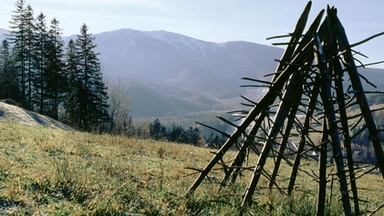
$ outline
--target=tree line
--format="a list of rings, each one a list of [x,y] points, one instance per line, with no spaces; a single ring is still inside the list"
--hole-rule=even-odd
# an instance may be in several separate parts
[[[197,146],[202,146],[212,148],[220,148],[226,139],[212,132],[207,136],[202,133],[199,128],[195,127],[190,127],[186,129],[181,126],[174,123],[170,126],[163,125],[158,118],[152,122],[140,128],[135,128],[135,135],[139,137],[146,138],[150,138],[156,140],[172,142],[183,144],[189,144]]]
[[[187,144],[215,147],[220,147],[223,139],[212,133],[205,138],[198,128],[192,127],[186,129],[174,124],[169,129],[162,125],[158,119],[143,128],[134,128],[128,107],[129,103],[121,83],[113,85],[109,92],[104,82],[99,55],[96,51],[95,39],[89,32],[88,26],[84,23],[80,28],[80,33],[65,43],[62,37],[62,31],[59,20],[54,18],[48,23],[42,11],[35,17],[33,7],[27,4],[25,0],[17,0],[10,22],[10,31],[6,39],[1,42],[0,49],[0,99],[53,118],[63,122],[79,130],[95,132],[105,132],[118,135],[134,136]]]
[[[361,124],[353,128],[352,133],[357,135],[352,139],[352,146],[353,156],[354,160],[363,163],[369,163],[373,164],[377,163],[375,152],[371,143],[371,140],[368,129],[362,124]],[[379,137],[381,141],[384,141],[384,114],[383,105],[381,102],[380,104],[372,107],[372,110],[376,108],[376,111],[372,113],[374,118],[377,125],[376,125],[379,131]],[[377,100],[381,100],[382,97],[378,96]]]
[[[62,31],[59,21],[53,17],[48,27],[46,17],[41,11],[35,18],[32,6],[26,4],[26,0],[17,0],[10,22],[10,31],[6,40],[2,41],[0,48],[0,98],[10,100],[22,107],[63,121],[71,126],[84,131],[105,130],[112,130],[110,126],[112,121],[108,113],[109,106],[108,101],[107,87],[104,83],[98,54],[95,49],[94,37],[90,33],[87,25],[83,24],[80,29],[80,34],[74,39],[70,39],[66,46],[62,38]]]
[[[80,28],[80,34],[65,43],[62,37],[62,31],[59,20],[54,18],[48,23],[42,11],[35,17],[32,5],[27,5],[26,0],[17,0],[10,22],[10,32],[0,46],[0,98],[19,106],[59,120],[79,130],[97,132],[106,132],[119,135],[135,136],[195,145],[206,145],[210,147],[219,147],[223,139],[212,134],[205,138],[198,128],[192,127],[185,129],[180,126],[173,124],[171,128],[166,128],[158,119],[143,128],[135,128],[129,113],[129,104],[121,84],[114,85],[108,92],[103,77],[94,38],[89,32],[88,26],[84,23]]]

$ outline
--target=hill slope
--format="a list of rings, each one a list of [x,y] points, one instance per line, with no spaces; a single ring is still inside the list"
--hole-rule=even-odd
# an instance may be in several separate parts
[[[187,175],[196,171],[184,169],[187,167],[202,168],[212,156],[209,149],[177,144],[105,135],[96,135],[72,131],[56,130],[45,127],[33,127],[25,125],[0,122],[0,215],[141,215],[237,215],[239,211],[239,200],[252,172],[244,172],[242,178],[235,184],[219,191],[213,183],[221,179],[222,170],[209,174],[212,182],[206,180],[193,197],[185,198],[185,192],[195,179],[196,175]],[[252,205],[248,210],[254,215],[265,215],[266,210],[271,215],[313,215],[315,210],[315,195],[317,188],[303,171],[297,176],[298,187],[291,199],[262,188],[258,190],[257,205]],[[383,187],[384,181],[380,176],[366,175],[358,180],[359,187],[365,189],[358,193],[360,198],[370,200],[361,207],[372,209],[382,202]],[[330,202],[329,214],[338,215],[342,213],[337,189],[333,193],[334,198]],[[286,178],[291,168],[282,163],[281,170],[281,178]],[[307,161],[305,168],[317,172],[317,165]],[[256,163],[257,155],[249,154],[250,165]],[[223,161],[228,161],[234,157],[235,152],[231,152]]]
[[[47,116],[42,115],[31,111],[26,110],[17,106],[8,104],[3,102],[0,102],[0,122],[6,122],[11,123],[24,124],[32,126],[45,126],[47,127],[68,130],[73,130],[72,128],[62,123]]]

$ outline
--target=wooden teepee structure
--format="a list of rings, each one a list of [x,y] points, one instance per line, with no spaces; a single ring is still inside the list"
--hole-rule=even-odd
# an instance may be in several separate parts
[[[352,48],[382,34],[378,34],[353,45],[349,44],[345,31],[338,17],[336,8],[327,7],[326,16],[323,20],[325,10],[321,11],[305,32],[311,2],[309,2],[298,21],[295,30],[290,36],[290,40],[275,72],[270,82],[247,78],[246,79],[257,83],[253,86],[267,86],[268,90],[262,98],[256,103],[248,99],[254,105],[250,111],[239,111],[238,115],[243,116],[242,124],[236,125],[222,118],[236,129],[232,134],[226,134],[227,140],[201,172],[193,184],[188,190],[188,194],[193,193],[214,166],[219,164],[223,166],[224,176],[220,186],[224,186],[230,181],[235,181],[240,171],[245,170],[246,152],[253,151],[259,155],[249,183],[244,192],[242,206],[248,206],[252,201],[252,197],[259,183],[259,179],[263,174],[269,181],[269,187],[283,188],[277,180],[280,165],[282,160],[287,161],[292,169],[287,191],[288,196],[293,191],[300,164],[301,159],[309,155],[304,152],[309,150],[319,152],[319,161],[317,208],[318,215],[324,215],[326,195],[327,152],[332,152],[331,157],[337,169],[337,173],[344,211],[346,215],[359,214],[359,208],[358,189],[356,185],[356,167],[352,156],[351,141],[363,131],[368,130],[377,161],[376,165],[384,177],[384,154],[383,147],[380,141],[380,131],[376,125],[366,98],[361,79],[365,79],[370,84],[372,84],[359,74],[356,66]],[[293,133],[297,133],[299,142],[296,149],[292,150],[294,155],[294,159],[287,157],[286,151],[289,146],[289,139]],[[238,150],[236,156],[226,165],[222,158],[234,145]],[[272,173],[264,168],[268,158],[274,158],[274,167]],[[321,133],[321,142],[315,142],[309,134],[314,132]],[[359,113],[352,116],[348,110],[359,109]],[[256,146],[261,144],[261,150]]]

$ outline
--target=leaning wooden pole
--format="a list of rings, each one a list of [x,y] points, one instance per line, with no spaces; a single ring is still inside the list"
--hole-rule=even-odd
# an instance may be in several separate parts
[[[240,149],[235,156],[232,163],[230,165],[221,183],[221,187],[227,186],[226,185],[229,179],[233,172],[232,181],[233,182],[234,182],[237,176],[238,171],[240,170],[246,156],[246,151],[254,142],[254,136],[257,132],[260,126],[264,119],[267,112],[261,112],[256,119],[254,124],[250,132],[247,136],[246,139]],[[233,173],[234,169],[236,171]]]
[[[345,60],[345,66],[347,70],[358,102],[367,126],[375,153],[377,160],[377,164],[382,174],[384,179],[384,153],[383,148],[380,141],[379,134],[368,103],[367,98],[366,100],[364,89],[361,82],[354,60],[346,34],[344,28],[339,20],[335,14],[336,29],[340,33],[337,35],[340,48],[340,50],[343,50],[343,56]]]
[[[246,117],[240,126],[238,126],[232,134],[223,145],[207,165],[201,172],[199,176],[188,190],[187,194],[193,193],[203,180],[216,164],[224,155],[237,140],[245,130],[251,123],[256,117],[258,114],[266,110],[268,110],[268,106],[272,105],[278,93],[282,90],[284,85],[285,85],[286,81],[293,72],[291,67],[294,65],[296,67],[311,50],[310,50],[309,44],[304,47],[303,51],[298,54],[287,67],[286,69],[279,74],[274,83],[270,88],[270,90],[263,96],[258,105],[253,108]]]
[[[321,216],[325,215],[326,194],[326,184],[327,180],[326,178],[327,158],[327,147],[329,143],[328,136],[328,130],[326,126],[325,118],[323,118],[323,125],[321,141],[320,146],[320,151],[319,158],[320,156],[319,163],[319,182],[318,186],[317,203],[317,216]]]
[[[272,145],[277,134],[281,128],[287,115],[291,102],[286,100],[282,100],[280,104],[274,119],[274,123],[268,134],[261,153],[258,160],[256,167],[254,169],[253,174],[251,180],[244,193],[243,201],[241,205],[245,206],[249,205],[252,201],[252,196],[255,190],[262,172],[268,156],[272,148]],[[292,63],[286,68],[285,72],[290,71],[289,74],[293,74],[290,80],[294,81],[291,85],[287,85],[287,89],[283,97],[292,97],[294,95],[295,85],[295,80],[297,80],[304,75],[300,73],[299,67],[304,66],[299,63],[305,62],[309,55],[311,49],[309,44],[304,51],[299,53]],[[288,78],[284,80],[288,83]]]
[[[300,100],[301,95],[299,95],[295,97],[292,97],[299,101],[295,102],[295,107],[291,109],[291,114],[288,118],[288,123],[285,134],[282,141],[281,145],[278,151],[277,159],[276,160],[275,165],[271,178],[269,186],[270,189],[274,183],[276,177],[278,172],[282,157],[283,157],[284,151],[286,147],[288,138],[293,122],[293,118],[294,118],[298,108]],[[321,22],[324,12],[322,9],[313,22],[310,26],[308,30],[305,34],[303,38],[301,38],[301,41],[291,39],[290,44],[292,46],[291,42],[292,43],[297,43],[299,44],[294,53],[292,49],[291,55],[292,55],[302,51],[302,49],[306,44],[310,42],[313,37],[314,34],[317,30]],[[305,70],[309,70],[310,64],[307,64]],[[299,25],[297,25],[301,27],[300,29],[304,26],[303,23]],[[300,39],[300,37],[295,37],[295,39]],[[305,12],[307,12],[306,9]]]
[[[338,177],[339,178],[340,190],[342,198],[343,206],[345,215],[352,215],[349,197],[347,179],[345,173],[342,153],[337,124],[336,121],[336,116],[331,95],[331,81],[329,76],[329,72],[326,66],[327,63],[325,53],[320,39],[318,35],[315,35],[315,41],[314,45],[315,53],[315,62],[318,68],[318,72],[322,79],[321,91],[320,94],[324,105],[325,115],[328,125],[329,131],[329,135],[331,139],[331,143],[333,148],[333,156],[336,164]]]
[[[255,118],[260,113],[267,109],[267,107],[271,105],[274,101],[278,94],[274,91],[270,91],[260,100],[259,106],[255,106],[249,113],[241,124],[242,125],[238,126],[232,134],[223,145],[207,165],[202,171],[199,176],[188,190],[187,194],[193,193],[207,175],[217,163],[238,139]],[[286,73],[281,74],[277,81],[276,81],[278,85],[271,87],[272,89],[276,87],[276,91],[282,88],[283,84],[283,77],[290,75]]]
[[[228,139],[202,171],[188,190],[187,194],[192,194],[208,174],[215,166],[223,161],[223,157],[232,146],[239,144],[239,138],[245,134],[245,139],[229,167],[224,165],[224,177],[219,188],[226,186],[230,178],[235,182],[238,172],[252,170],[248,167],[244,167],[244,163],[250,155],[249,150],[257,151],[258,159],[252,171],[250,180],[244,191],[241,207],[246,207],[252,203],[252,198],[262,175],[268,179],[270,188],[276,186],[282,194],[286,194],[280,188],[279,168],[282,160],[286,160],[292,167],[291,176],[288,186],[288,196],[294,191],[296,181],[300,168],[300,161],[307,156],[306,152],[314,148],[320,151],[319,166],[319,177],[314,173],[302,172],[318,179],[317,215],[324,215],[326,206],[327,162],[328,146],[332,148],[332,158],[335,163],[340,194],[345,216],[351,214],[350,188],[354,206],[354,214],[360,214],[358,192],[352,153],[352,139],[367,128],[382,176],[384,177],[384,152],[379,137],[379,132],[374,121],[351,51],[351,46],[348,41],[343,27],[337,17],[336,9],[328,7],[326,19],[321,23],[324,10],[319,14],[306,32],[304,31],[312,2],[309,2],[299,19],[288,43],[281,43],[287,46],[285,51],[279,62],[271,82],[266,82],[255,79],[248,79],[268,84],[268,90],[246,115],[241,111],[243,122],[238,125],[225,121],[236,129],[231,135],[224,133]],[[298,133],[299,146],[295,154],[294,163],[290,162],[285,150],[292,134],[291,130]],[[269,156],[275,158],[272,176],[265,168]],[[345,92],[343,78],[349,76],[353,92]],[[362,113],[354,116],[348,116],[348,109],[352,107],[358,107]],[[312,133],[322,133],[321,142],[318,146],[312,139]],[[353,135],[351,130],[360,125],[360,121],[364,121],[365,126]],[[255,149],[257,144],[255,139],[264,140],[261,152]],[[347,159],[345,167],[342,148],[344,144]],[[383,33],[371,37],[356,44],[361,44]],[[357,122],[353,122],[354,117],[361,117]],[[276,103],[278,103],[278,110],[274,113]],[[331,193],[332,197],[333,174],[332,174]],[[248,127],[253,127],[248,134]],[[322,117],[322,123],[317,117]],[[322,130],[316,125],[322,125]],[[305,115],[301,117],[295,115]]]
[[[286,64],[291,61],[293,56],[295,56],[295,51],[302,49],[304,47],[298,47],[301,49],[296,49],[296,46],[303,45],[300,41],[302,38],[303,33],[307,22],[312,3],[313,2],[309,1],[306,6],[297,22],[294,30],[292,34],[289,42],[279,62],[274,75],[272,78],[272,82],[275,82],[276,80],[279,76],[282,71],[285,70],[288,65]]]
[[[282,101],[291,101],[290,106],[289,114],[287,117],[287,122],[283,136],[278,152],[274,167],[269,184],[269,188],[272,189],[272,187],[275,183],[276,176],[277,176],[281,161],[283,159],[285,150],[287,145],[288,145],[288,141],[297,111],[300,104],[303,88],[304,79],[305,79],[304,74],[296,76],[292,76],[289,82],[289,86],[287,86],[287,92],[282,99]]]
[[[337,60],[334,64],[335,83],[336,87],[337,101],[339,106],[340,120],[344,139],[343,144],[346,152],[348,169],[349,177],[354,204],[355,215],[359,215],[360,213],[358,196],[354,170],[354,164],[352,156],[351,139],[348,124],[348,118],[346,110],[345,99],[344,97],[342,76],[343,72],[341,68],[340,64]]]
[[[310,127],[310,121],[316,108],[317,99],[320,91],[320,81],[319,76],[318,74],[315,78],[315,82],[311,92],[311,95],[310,99],[306,112],[306,116],[305,118],[303,127],[301,128],[300,135],[300,142],[297,150],[295,159],[292,168],[290,180],[288,186],[288,194],[290,195],[293,191],[300,164],[301,159],[301,155],[304,149],[304,147],[306,143],[306,137],[308,134]]]
[[[343,135],[343,145],[345,149],[346,153],[348,170],[350,183],[354,205],[354,214],[358,215],[360,211],[359,207],[359,203],[356,183],[354,169],[354,164],[352,156],[351,140],[350,131],[348,123],[348,118],[346,105],[345,98],[343,79],[344,75],[344,71],[340,63],[341,59],[338,55],[338,44],[336,36],[332,30],[334,29],[333,25],[334,21],[331,21],[335,18],[331,14],[329,18],[325,21],[326,28],[329,32],[329,36],[327,37],[328,45],[328,55],[331,56],[329,63],[329,67],[334,71],[332,72],[336,94],[336,97],[338,106],[338,110],[341,126],[341,131]],[[332,13],[330,8],[328,8],[328,13]]]
[[[242,204],[241,204],[243,207],[246,206],[252,202],[252,196],[257,185],[257,184],[262,172],[268,156],[272,148],[272,145],[277,134],[280,128],[284,121],[287,112],[287,108],[284,102],[283,102],[281,106],[280,106],[274,119],[274,123],[267,136],[267,140],[265,142],[257,163],[256,167],[255,168],[250,182],[244,193],[244,196]]]

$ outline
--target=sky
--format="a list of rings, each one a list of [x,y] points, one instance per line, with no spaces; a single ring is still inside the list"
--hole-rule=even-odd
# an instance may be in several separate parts
[[[25,0],[33,7],[35,15],[42,11],[49,20],[56,16],[65,35],[79,34],[81,24],[86,23],[93,34],[125,28],[129,28],[143,31],[162,30],[169,31],[212,42],[241,41],[247,41],[269,45],[274,41],[265,40],[267,37],[287,34],[293,30],[297,20],[308,1],[304,0]],[[328,5],[338,8],[339,19],[343,23],[351,43],[357,42],[377,33],[384,31],[384,1],[380,0],[314,0],[310,18],[311,21],[322,10]],[[364,53],[370,59],[361,59],[366,63],[384,60],[384,37],[372,41],[367,45],[357,47],[356,50]],[[9,22],[17,0],[1,0],[0,13],[0,28],[9,28]],[[383,64],[376,67],[384,68]]]

